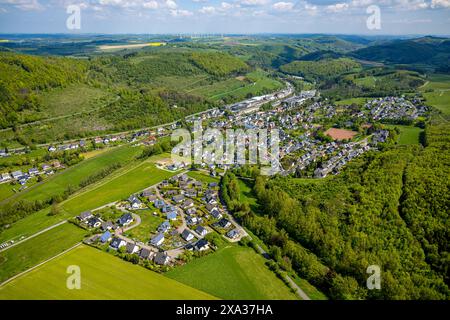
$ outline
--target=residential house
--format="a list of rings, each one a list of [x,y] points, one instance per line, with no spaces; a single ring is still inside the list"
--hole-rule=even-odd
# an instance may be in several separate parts
[[[93,217],[93,215],[91,211],[85,211],[79,214],[78,218],[80,221],[84,221],[92,217]]]
[[[139,257],[143,259],[151,259],[153,255],[153,252],[150,250],[146,248],[142,248],[139,254]]]
[[[214,219],[218,219],[217,220],[222,218],[222,215],[216,207],[215,209],[214,209],[210,212],[211,216],[213,216]]]
[[[173,197],[172,196],[172,200],[176,203],[181,203],[184,199],[185,198],[184,195],[177,195]]]
[[[39,174],[39,170],[36,168],[30,168],[28,171],[29,175],[34,176]]]
[[[170,261],[170,257],[164,252],[157,252],[154,258],[154,262],[159,265],[167,265]]]
[[[140,208],[142,204],[140,200],[134,195],[132,195],[128,198],[128,202],[130,203],[131,208],[135,209],[139,209]]]
[[[198,210],[194,207],[190,207],[186,209],[185,212],[187,215],[191,215],[196,213],[197,211]]]
[[[11,174],[13,178],[14,179],[18,179],[22,177],[23,175],[22,171],[20,170],[16,171],[15,171],[11,173]]]
[[[0,181],[6,181],[11,179],[11,175],[8,173],[4,173],[0,175],[2,176],[1,177]]]
[[[184,230],[181,235],[182,238],[186,241],[191,241],[194,237],[194,236],[188,229],[184,229]]]
[[[186,200],[185,200],[181,206],[184,209],[188,208],[193,206],[194,204],[193,200],[189,199],[188,199]]]
[[[113,229],[114,225],[111,221],[105,221],[107,222],[102,222],[101,224],[101,228],[104,232],[105,231]]]
[[[95,217],[90,218],[87,222],[87,225],[91,228],[97,228],[101,226],[101,220]]]
[[[207,240],[203,238],[195,242],[194,249],[198,251],[203,251],[208,249],[209,248],[209,244]]]
[[[195,198],[193,197],[197,197],[197,193],[196,189],[191,188],[186,190],[185,190],[184,194],[188,197]]]
[[[194,225],[198,224],[198,218],[196,216],[190,215],[192,216],[188,216],[186,219],[187,226],[188,225]]]
[[[217,210],[218,210],[217,206],[214,204],[210,204],[208,203],[205,207],[208,211],[208,212],[212,213],[212,211]]]
[[[163,223],[159,225],[157,230],[159,231],[157,232],[163,233],[167,232],[170,228],[171,226],[169,222],[170,221],[164,221]]]
[[[175,211],[170,211],[172,212],[168,212],[166,216],[167,219],[170,220],[176,220],[177,218],[177,212]]]
[[[218,223],[219,226],[223,228],[227,228],[231,226],[231,222],[227,219],[226,218],[222,218]]]
[[[109,242],[112,238],[111,232],[107,231],[106,232],[102,234],[100,238],[100,242],[104,243]]]
[[[150,240],[150,244],[154,246],[159,246],[163,243],[165,239],[164,237],[164,233],[159,233]]]
[[[110,244],[110,247],[116,250],[117,250],[122,247],[126,245],[126,241],[125,241],[122,239],[116,237],[114,238],[113,238]]]
[[[126,226],[130,224],[133,220],[133,218],[131,214],[129,213],[127,213],[123,215],[118,219],[118,224],[122,226]]]
[[[159,209],[164,208],[162,207],[166,206],[166,204],[163,200],[159,199],[158,199],[154,201],[154,206]]]
[[[231,239],[236,239],[238,238],[240,234],[238,229],[234,229],[230,231],[225,235]]]
[[[200,225],[195,229],[195,231],[196,233],[203,237],[208,233],[207,229]]]
[[[131,243],[131,242],[126,244],[126,252],[129,254],[133,254],[139,251],[140,248],[135,243]]]

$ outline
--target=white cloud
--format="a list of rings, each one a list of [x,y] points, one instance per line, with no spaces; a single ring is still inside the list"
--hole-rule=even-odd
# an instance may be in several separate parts
[[[165,6],[170,9],[176,9],[178,7],[175,1],[171,0],[166,0],[165,2]]]
[[[290,2],[278,2],[272,5],[273,9],[277,10],[278,11],[289,11],[293,9],[294,7],[294,3]]]
[[[432,0],[431,4],[431,8],[450,8],[450,0]]]
[[[211,6],[205,6],[200,9],[199,10],[200,13],[205,14],[214,14],[216,11],[215,7]]]
[[[341,12],[347,10],[349,8],[349,4],[347,3],[335,3],[337,4],[329,5],[326,8],[327,11],[332,12]]]
[[[267,4],[271,1],[269,0],[241,0],[240,3],[241,5],[246,6],[262,6]]]
[[[153,1],[144,2],[142,6],[147,9],[151,9],[154,10],[159,8],[159,5],[157,1],[151,0]]]
[[[6,4],[11,5],[21,10],[28,11],[33,11],[42,10],[45,8],[37,1],[39,0],[0,0],[0,4]]]
[[[174,17],[184,17],[191,16],[194,14],[191,11],[179,9],[180,10],[170,10],[170,15]]]

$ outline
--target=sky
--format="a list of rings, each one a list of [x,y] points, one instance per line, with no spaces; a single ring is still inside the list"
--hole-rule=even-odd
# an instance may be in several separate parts
[[[120,34],[129,33],[154,34],[162,33],[185,34],[216,34],[295,33],[316,33],[380,35],[450,35],[450,0],[281,0],[91,0],[0,0],[0,33],[71,33],[75,34],[94,33]],[[66,12],[68,8],[74,7],[79,9],[80,15],[75,11]],[[73,23],[68,27],[67,19]],[[79,22],[79,28],[73,21]]]

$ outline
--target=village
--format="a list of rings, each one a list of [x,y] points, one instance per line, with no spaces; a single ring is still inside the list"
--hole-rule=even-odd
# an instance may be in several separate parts
[[[103,250],[111,251],[118,254],[125,254],[127,259],[135,262],[150,263],[156,266],[172,266],[182,263],[182,256],[187,251],[197,254],[204,254],[215,249],[214,238],[218,236],[231,242],[237,242],[243,237],[247,236],[246,232],[229,214],[220,202],[218,192],[219,187],[217,182],[204,183],[191,177],[185,171],[167,180],[163,180],[155,186],[150,187],[137,194],[132,194],[126,199],[82,213],[72,221],[82,227],[93,231],[94,235],[86,242]]]

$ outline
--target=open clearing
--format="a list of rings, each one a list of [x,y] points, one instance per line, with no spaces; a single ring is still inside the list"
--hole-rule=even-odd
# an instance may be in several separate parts
[[[426,103],[440,110],[446,115],[450,115],[450,75],[434,75],[430,77],[430,81],[421,87],[419,88],[422,90],[423,94],[426,99]]]
[[[419,144],[420,142],[420,135],[424,130],[418,127],[401,125],[390,125],[389,128],[398,128],[400,131],[400,135],[398,141],[399,145],[404,145]]]
[[[125,299],[178,299],[182,300],[199,299],[215,299],[210,295],[151,271],[124,261],[111,255],[96,249],[82,245],[55,259],[8,283],[0,288],[0,299]],[[81,277],[81,290],[68,290],[66,284],[68,275],[66,271],[69,265],[76,265],[80,267]]]
[[[330,128],[324,133],[329,136],[334,140],[351,140],[357,133],[357,132],[349,130],[333,128]]]
[[[48,231],[5,251],[0,253],[0,283],[11,277],[32,267],[68,249],[84,238],[86,231],[69,223],[66,223]]]
[[[155,164],[147,160],[130,170],[99,185],[95,188],[83,193],[76,195],[63,204],[63,209],[71,214],[76,215],[86,210],[90,210],[107,204],[113,202],[126,198],[133,193],[137,192],[157,183],[176,174],[174,173],[156,168]]]
[[[237,246],[228,246],[204,257],[196,259],[185,265],[170,271],[166,274],[167,276],[220,298],[227,299],[248,299],[252,300],[259,299],[265,300],[270,299],[297,299],[297,296],[272,272],[266,267],[264,258],[249,248]]]

